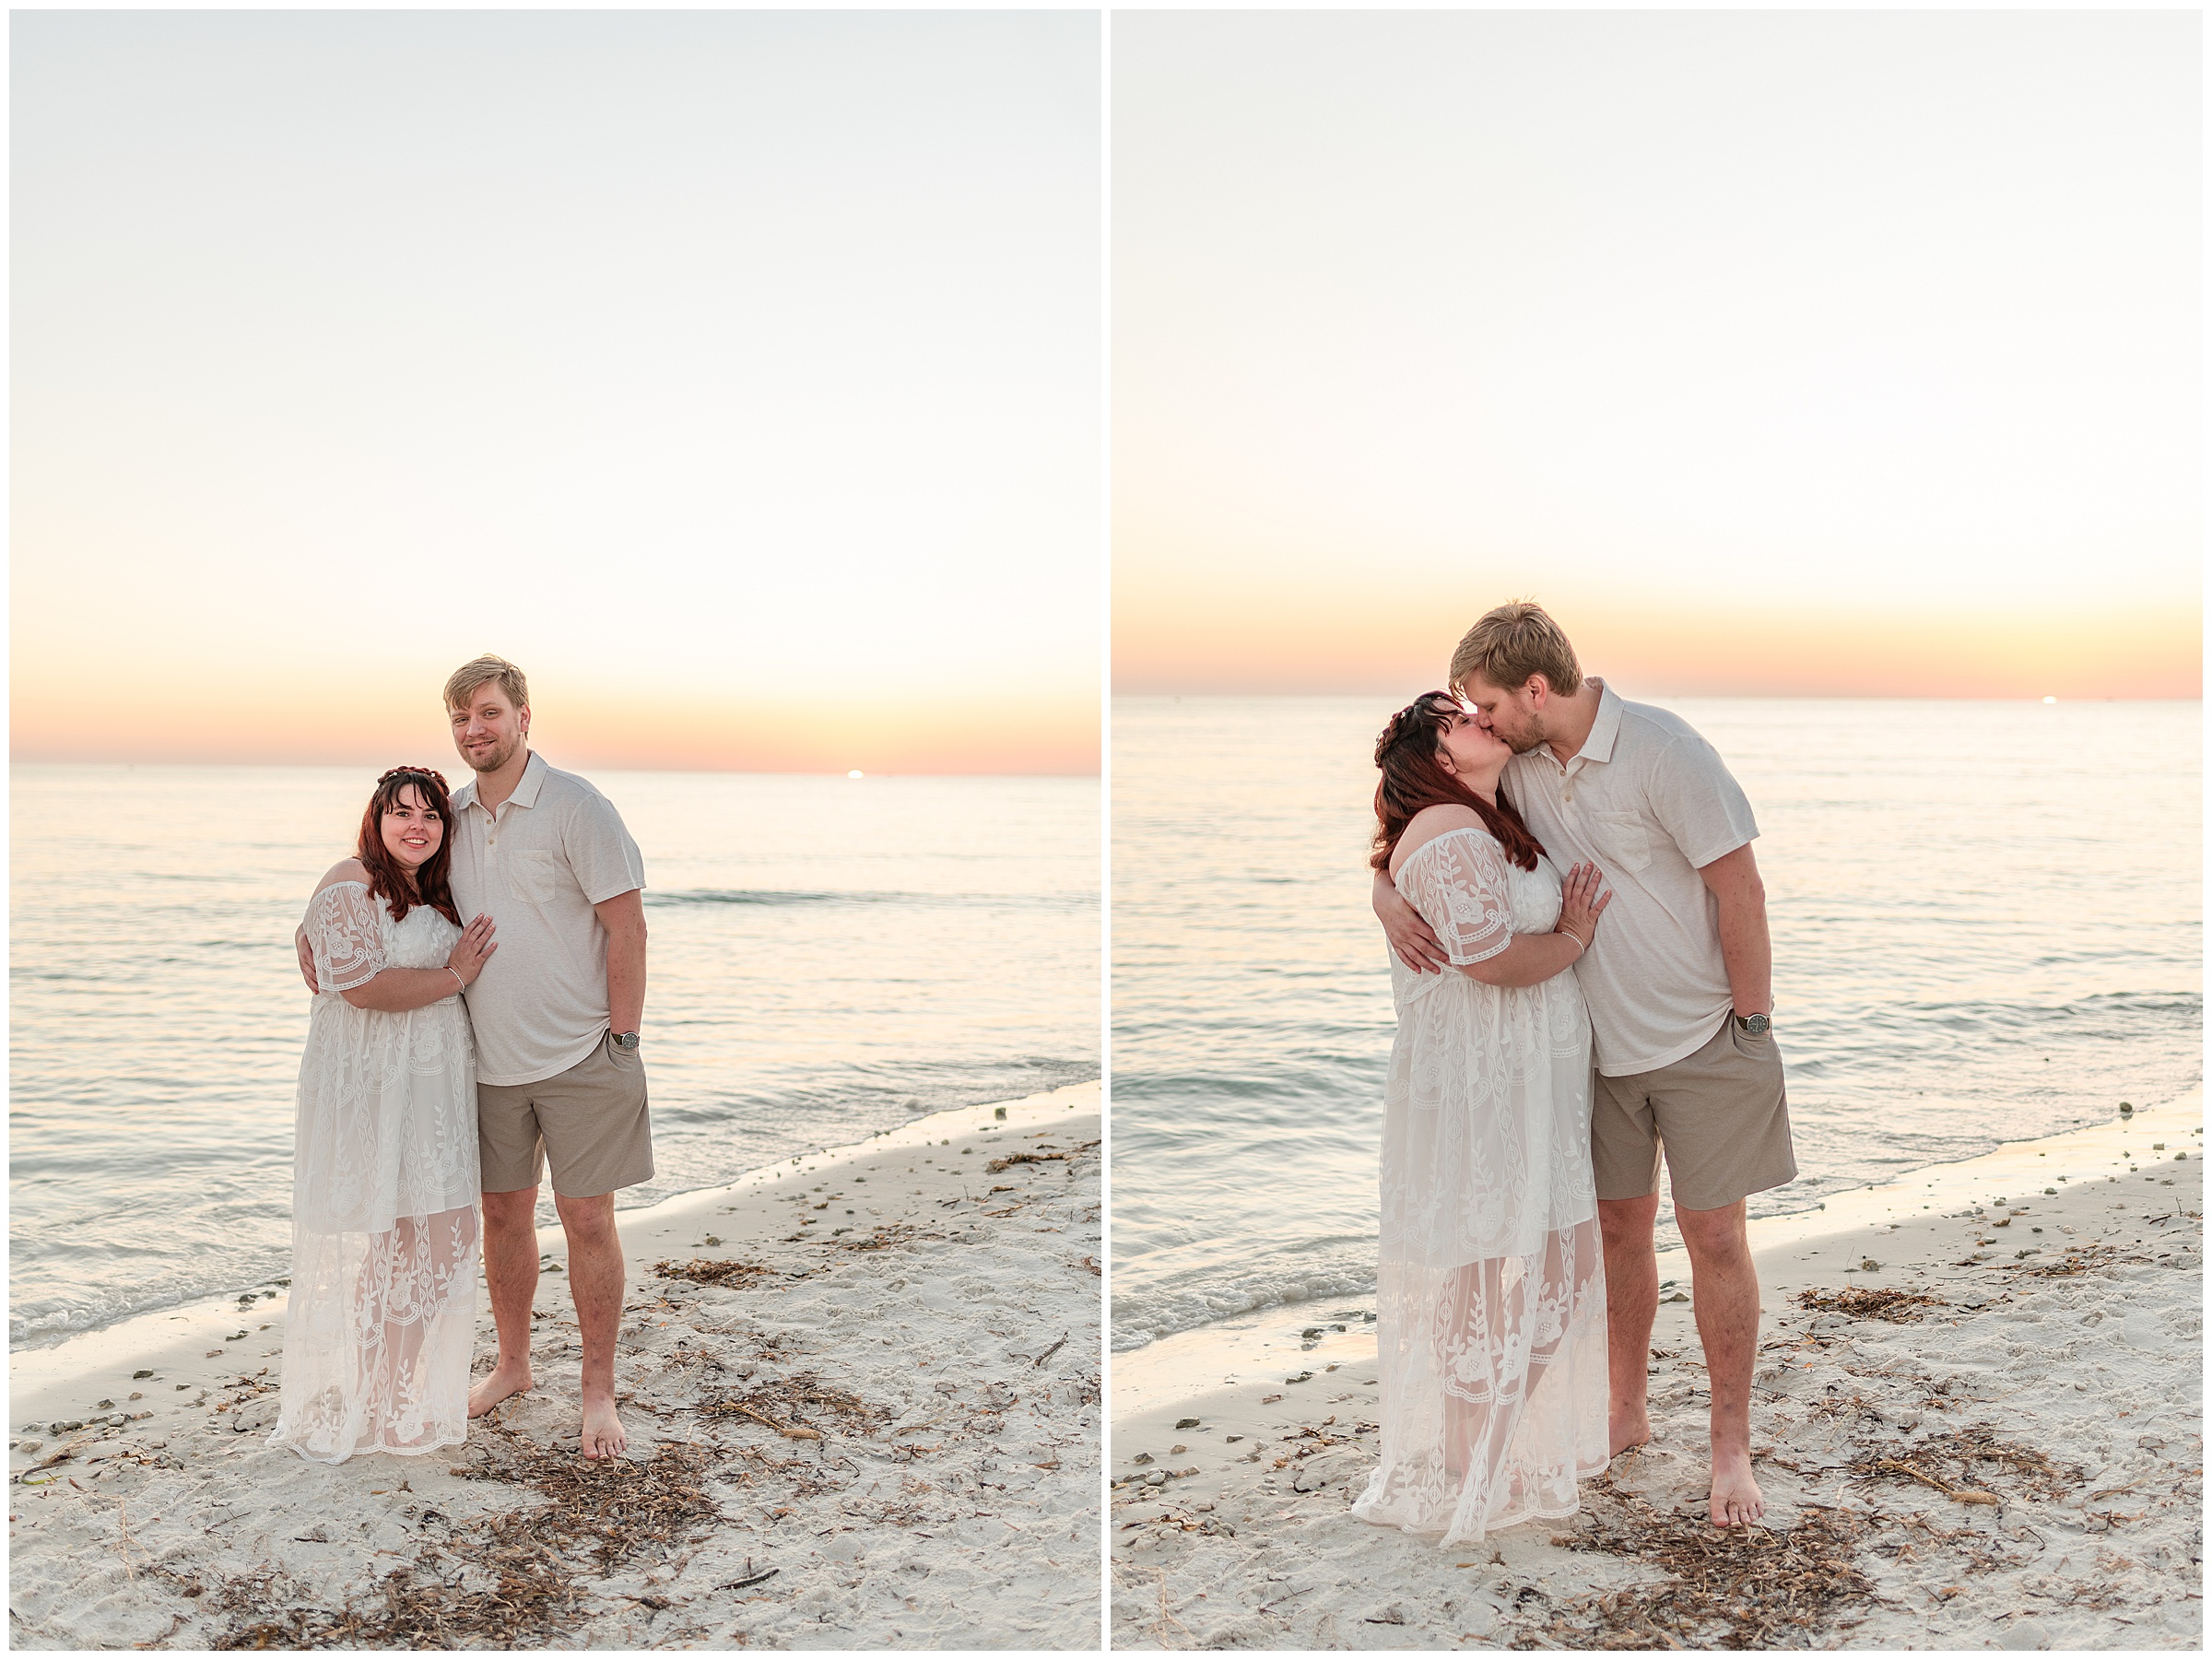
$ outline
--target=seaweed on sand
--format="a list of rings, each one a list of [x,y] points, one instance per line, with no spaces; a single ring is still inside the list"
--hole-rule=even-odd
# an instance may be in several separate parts
[[[819,1441],[826,1426],[851,1436],[866,1435],[894,1416],[888,1410],[868,1404],[856,1395],[825,1383],[813,1372],[762,1383],[741,1395],[703,1404],[698,1410],[711,1417],[741,1417],[765,1425],[788,1439]]]
[[[539,1446],[509,1429],[486,1425],[488,1433],[471,1446],[483,1451],[454,1473],[527,1488],[545,1495],[537,1506],[455,1519],[427,1510],[419,1521],[427,1538],[417,1559],[382,1574],[371,1594],[337,1610],[316,1607],[306,1588],[268,1572],[229,1580],[218,1591],[217,1607],[239,1619],[211,1643],[217,1650],[350,1647],[538,1647],[583,1622],[591,1597],[577,1571],[585,1562],[606,1576],[639,1555],[688,1540],[699,1524],[721,1518],[718,1507],[702,1488],[709,1450],[684,1442],[661,1445],[650,1458],[588,1460]]]
[[[1794,1301],[1803,1308],[1818,1312],[1841,1313],[1854,1318],[1874,1318],[1894,1323],[1916,1323],[1922,1318],[1924,1306],[1949,1306],[1942,1298],[1888,1288],[1851,1287],[1836,1292],[1812,1288],[1799,1292]]]
[[[685,1263],[665,1260],[654,1264],[653,1272],[659,1277],[703,1285],[744,1288],[763,1277],[803,1277],[761,1266],[735,1261],[700,1258]]]
[[[2081,1483],[2086,1474],[2077,1466],[2057,1464],[2033,1448],[1996,1438],[1994,1426],[1985,1422],[1911,1442],[1884,1444],[1862,1450],[1846,1468],[1855,1480],[1910,1480],[1970,1503],[1997,1503],[2000,1499],[1982,1487],[1993,1468],[2018,1480],[2029,1496],[2039,1499],[2058,1499]]]
[[[1668,1579],[1586,1595],[1559,1606],[1540,1639],[1575,1648],[1806,1648],[1839,1629],[1832,1617],[1847,1607],[1872,1604],[1877,1593],[1853,1559],[1864,1521],[1834,1510],[1812,1509],[1794,1527],[1716,1529],[1706,1519],[1658,1509],[1601,1477],[1590,1489],[1592,1509],[1576,1533],[1554,1541],[1572,1550],[1600,1552],[1658,1567]],[[1514,1647],[1539,1646],[1537,1635],[1515,1640]]]

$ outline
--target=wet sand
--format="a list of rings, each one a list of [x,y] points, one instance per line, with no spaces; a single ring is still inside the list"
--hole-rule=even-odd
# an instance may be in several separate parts
[[[1710,1646],[1892,1648],[2193,1648],[2202,1646],[2202,1096],[1831,1198],[1822,1211],[1752,1224],[1765,1312],[1752,1414],[1757,1473],[1770,1502],[1760,1538],[1724,1540],[1705,1523],[1705,1390],[1682,1256],[1669,1254],[1652,1361],[1653,1444],[1617,1458],[1574,1523],[1534,1523],[1461,1548],[1367,1525],[1347,1514],[1376,1460],[1372,1301],[1312,1305],[1168,1339],[1114,1359],[1112,1442],[1112,1642],[1116,1647]],[[1853,1290],[1846,1305],[1889,1304],[1899,1321],[1802,1305]]]
[[[281,1295],[156,1316],[14,1360],[11,1393],[11,1643],[24,1648],[215,1647],[228,1641],[379,1645],[1095,1648],[1100,1627],[1100,1243],[1098,1085],[993,1107],[960,1110],[619,1218],[630,1275],[616,1376],[631,1446],[615,1469],[579,1457],[578,1351],[557,1228],[543,1233],[535,1388],[473,1426],[467,1445],[409,1459],[373,1454],[325,1467],[268,1444],[281,1353]],[[488,1307],[479,1299],[479,1372],[492,1353]]]

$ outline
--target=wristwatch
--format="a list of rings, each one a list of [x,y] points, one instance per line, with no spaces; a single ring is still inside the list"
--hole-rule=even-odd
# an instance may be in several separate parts
[[[635,1052],[640,1047],[641,1036],[637,1030],[611,1034],[611,1041],[618,1049],[627,1054]]]
[[[1771,1029],[1771,1016],[1767,1013],[1758,1013],[1747,1016],[1738,1015],[1734,1017],[1736,1024],[1746,1034],[1756,1037],[1767,1035]]]

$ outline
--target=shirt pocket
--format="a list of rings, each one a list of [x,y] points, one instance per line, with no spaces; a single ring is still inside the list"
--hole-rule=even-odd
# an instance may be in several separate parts
[[[1647,867],[1651,861],[1650,830],[1640,815],[1632,812],[1600,812],[1593,815],[1600,862],[1609,862],[1623,873],[1639,873]]]
[[[561,860],[553,853],[523,851],[512,855],[510,866],[512,885],[520,897],[542,907],[555,902],[564,888],[573,886]]]

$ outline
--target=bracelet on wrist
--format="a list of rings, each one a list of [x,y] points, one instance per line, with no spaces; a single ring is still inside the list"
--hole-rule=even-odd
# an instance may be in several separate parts
[[[449,963],[448,971],[455,979],[461,992],[465,994],[467,988],[467,982],[464,980]]]

